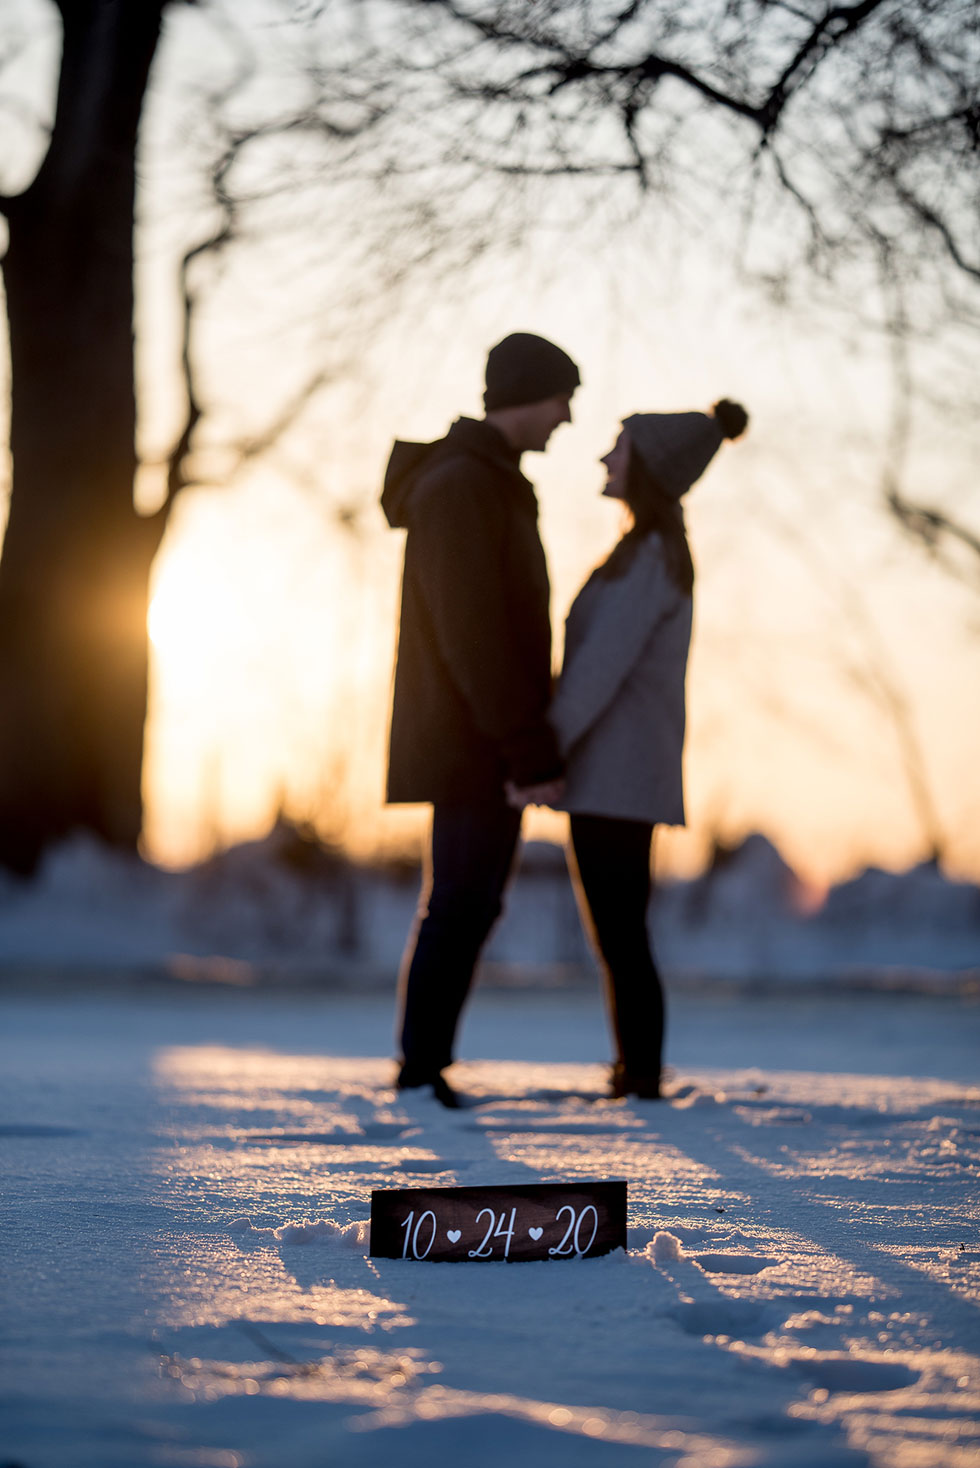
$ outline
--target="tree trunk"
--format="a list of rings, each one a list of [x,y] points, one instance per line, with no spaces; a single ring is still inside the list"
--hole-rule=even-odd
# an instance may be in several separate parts
[[[74,829],[86,830],[135,850],[142,817],[140,786],[147,675],[146,611],[149,573],[165,518],[142,519],[134,512],[135,416],[133,329],[133,242],[136,144],[141,109],[165,0],[62,0],[63,54],[53,139],[37,178],[23,195],[4,202],[10,245],[4,263],[12,375],[11,439],[13,482],[9,522],[0,565],[0,863],[21,873],[31,873],[45,849]]]

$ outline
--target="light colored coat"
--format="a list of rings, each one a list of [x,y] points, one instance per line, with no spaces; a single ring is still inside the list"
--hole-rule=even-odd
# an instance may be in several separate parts
[[[567,789],[561,806],[568,811],[679,825],[684,825],[682,754],[685,729],[685,678],[692,623],[692,601],[669,577],[660,535],[653,531],[639,543],[624,575],[610,580],[594,572],[574,602],[567,618],[564,665],[549,716],[567,762]]]

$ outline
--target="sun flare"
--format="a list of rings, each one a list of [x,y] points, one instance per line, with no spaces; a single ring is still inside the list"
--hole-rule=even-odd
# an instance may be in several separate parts
[[[150,602],[147,620],[149,638],[157,650],[169,657],[191,655],[200,647],[203,629],[228,620],[228,599],[223,588],[203,583],[194,575],[175,576],[166,576]]]

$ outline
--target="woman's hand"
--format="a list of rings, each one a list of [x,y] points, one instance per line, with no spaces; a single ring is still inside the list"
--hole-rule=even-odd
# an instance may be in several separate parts
[[[565,781],[561,778],[524,787],[518,787],[513,781],[507,781],[504,786],[507,803],[515,809],[523,809],[529,805],[554,806],[562,799],[565,789]]]

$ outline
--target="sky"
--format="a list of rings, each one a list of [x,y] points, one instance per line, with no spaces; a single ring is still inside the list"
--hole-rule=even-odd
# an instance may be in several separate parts
[[[145,778],[145,854],[166,864],[189,863],[221,844],[262,833],[280,806],[365,857],[420,843],[425,811],[383,808],[385,736],[397,622],[401,537],[386,528],[376,498],[393,438],[437,439],[459,413],[479,415],[483,359],[491,344],[512,330],[538,331],[565,346],[583,370],[572,422],[523,467],[540,489],[542,533],[552,574],[556,656],[572,596],[622,530],[619,508],[601,498],[600,458],[629,412],[705,409],[720,395],[744,401],[753,419],[746,439],[724,447],[687,504],[697,578],[685,774],[690,827],[658,842],[659,872],[696,871],[714,842],[762,829],[803,876],[819,887],[872,864],[901,868],[927,855],[934,826],[950,873],[980,880],[980,789],[974,737],[980,722],[980,608],[976,590],[959,582],[904,539],[882,508],[881,479],[892,405],[887,353],[848,310],[778,310],[739,276],[724,228],[700,232],[683,213],[630,216],[614,198],[542,222],[516,250],[491,250],[473,271],[410,268],[398,290],[383,289],[385,267],[403,261],[403,243],[390,240],[391,261],[357,261],[358,234],[330,234],[340,195],[297,189],[251,214],[256,233],[196,278],[203,294],[194,343],[211,412],[196,463],[200,484],[182,494],[155,569],[150,621],[152,664]],[[192,162],[206,155],[194,85],[229,64],[202,14],[174,7],[158,60],[144,128],[137,321],[142,453],[157,460],[180,425],[175,254],[213,227]],[[915,421],[908,480],[928,500],[937,486],[968,514],[976,503],[977,433],[924,412]],[[228,438],[252,435],[318,360],[331,377],[275,450],[225,479]],[[16,72],[43,114],[52,50],[41,32]],[[537,812],[528,833],[562,839],[562,818]],[[160,481],[150,462],[137,491],[151,505]],[[317,172],[299,144],[291,165]],[[19,0],[33,24],[48,8]]]

